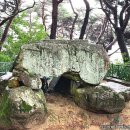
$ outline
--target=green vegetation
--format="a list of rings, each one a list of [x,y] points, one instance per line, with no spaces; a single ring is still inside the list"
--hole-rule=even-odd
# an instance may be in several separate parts
[[[34,18],[36,19],[31,22],[31,24],[27,19],[26,21],[27,17],[27,12],[26,14],[25,12],[20,15],[19,15],[14,19],[12,25],[11,23],[10,29],[6,42],[3,47],[4,49],[4,51],[0,52],[0,62],[5,62],[14,61],[14,60],[18,54],[20,49],[22,45],[32,43],[34,43],[45,39],[47,35],[45,31],[44,26],[38,22],[38,18]]]
[[[13,63],[11,62],[0,62],[0,72],[6,72],[10,71],[11,68]]]
[[[8,93],[6,92],[4,92],[0,97],[0,118],[1,118],[5,117],[9,115],[9,110],[10,112],[9,107],[10,109],[9,104]]]
[[[7,55],[4,54],[6,53],[0,52],[0,61],[5,62],[10,62],[11,60],[11,58]]]
[[[111,64],[110,67],[109,72],[108,70],[107,77],[111,76],[109,77],[114,77],[122,80],[129,81],[130,81],[130,65],[120,64]]]
[[[5,92],[1,94],[0,97],[0,125],[3,126],[8,126],[6,127],[11,126],[12,123],[11,122],[9,118],[8,117],[10,113],[10,106],[9,101],[8,94],[9,93]]]

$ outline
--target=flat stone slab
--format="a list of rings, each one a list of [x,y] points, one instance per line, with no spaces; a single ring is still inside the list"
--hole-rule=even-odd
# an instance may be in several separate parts
[[[117,83],[119,83],[123,85],[125,85],[129,87],[130,87],[130,82],[122,80],[116,78],[110,77],[106,77],[105,80],[110,81]]]
[[[101,45],[88,44],[87,41],[83,40],[71,40],[73,41],[67,40],[45,40],[40,43],[30,44],[22,46],[21,50],[14,66],[15,70],[18,70],[27,71],[31,74],[36,74],[41,76],[42,78],[43,76],[50,77],[58,77],[65,73],[67,73],[71,74],[71,72],[75,72],[79,74],[80,79],[86,82],[87,83],[96,85],[100,83],[103,79],[107,72],[109,67],[109,62],[108,57],[106,52]]]
[[[125,100],[126,101],[130,101],[130,87],[117,83],[113,82],[106,82],[102,83],[99,85],[104,86],[108,88],[109,88],[115,92],[124,96]]]
[[[128,87],[124,85],[118,83],[112,82],[109,81],[109,82],[102,83],[99,85],[104,86],[105,86],[112,89],[113,90],[118,93],[123,92],[129,90],[130,92],[130,87]]]

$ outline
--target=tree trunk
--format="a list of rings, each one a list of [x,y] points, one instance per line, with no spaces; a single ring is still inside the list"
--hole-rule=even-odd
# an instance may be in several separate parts
[[[2,46],[6,39],[9,29],[10,26],[14,18],[13,16],[8,22],[6,25],[6,26],[2,35],[2,38],[0,40],[0,52],[2,50]]]
[[[57,27],[58,13],[58,5],[57,0],[53,0],[53,4],[52,2],[53,6],[52,15],[52,21],[51,30],[50,39],[56,39],[56,33]]]
[[[96,41],[96,44],[100,44],[98,43],[100,42],[103,35],[105,31],[108,21],[107,17],[105,17],[103,21],[103,24],[101,28],[100,33]]]
[[[76,22],[78,17],[78,13],[76,12],[75,11],[71,0],[69,0],[70,4],[74,14],[75,14],[75,17],[72,24],[70,35],[70,40],[72,40],[73,36],[73,34],[75,27]]]
[[[85,34],[86,28],[86,27],[88,23],[89,16],[90,8],[89,4],[87,0],[84,0],[84,2],[86,5],[86,12],[83,25],[82,26],[79,39],[83,39]]]
[[[130,57],[128,51],[128,50],[124,41],[124,37],[123,32],[118,26],[115,30],[117,38],[118,43],[122,56],[124,63],[128,63],[126,62],[130,61]]]
[[[47,15],[45,15],[45,9],[46,1],[44,0],[45,1],[41,2],[42,6],[42,23],[45,28],[45,32],[46,30],[46,19]]]

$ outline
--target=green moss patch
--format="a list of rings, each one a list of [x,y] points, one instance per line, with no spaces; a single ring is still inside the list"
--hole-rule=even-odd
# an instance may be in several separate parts
[[[3,126],[10,126],[11,124],[11,122],[9,118],[10,112],[10,105],[8,95],[8,94],[6,91],[0,95],[0,125]]]
[[[33,106],[31,106],[24,101],[22,99],[22,102],[19,107],[21,108],[19,109],[23,112],[27,112],[31,111],[32,107]]]
[[[0,118],[3,117],[5,117],[9,115],[10,110],[10,106],[9,101],[8,94],[9,93],[6,92],[2,93],[2,94],[0,98]]]

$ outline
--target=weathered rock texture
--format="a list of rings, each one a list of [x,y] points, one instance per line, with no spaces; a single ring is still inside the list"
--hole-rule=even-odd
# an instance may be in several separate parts
[[[8,80],[8,87],[11,88],[16,88],[20,86],[18,79],[18,77],[12,77],[12,78]]]
[[[18,77],[18,81],[20,85],[21,87],[21,85],[24,86],[31,87],[31,88],[36,90],[37,89],[41,89],[42,85],[42,83],[40,77],[37,75],[32,75],[25,71],[24,72],[20,71],[13,71],[13,75]]]
[[[73,96],[73,98],[76,103],[76,104],[85,109],[87,109],[91,111],[98,112],[116,113],[122,111],[124,109],[125,105],[125,101],[124,97],[120,94],[117,93],[113,91],[109,88],[108,88],[101,86],[96,86],[98,87],[82,88],[76,89],[76,87],[72,87],[71,92]]]
[[[19,86],[21,87],[13,87],[10,89],[4,91],[0,97],[0,127],[1,125],[7,129],[9,127],[17,127],[17,130],[26,130],[26,125],[35,123],[37,125],[44,122],[47,116],[47,112],[46,101],[43,91],[39,89],[37,90],[33,90],[29,87],[23,86]],[[9,129],[12,130],[16,130],[14,129]]]
[[[31,74],[36,74],[41,76],[52,77],[58,77],[65,73],[66,72],[74,72],[78,73],[81,79],[86,82],[92,84],[99,84],[100,82],[104,77],[108,69],[108,65],[109,63],[107,55],[105,51],[101,45],[98,45],[88,44],[87,41],[79,40],[70,41],[52,40],[47,40],[49,41],[44,41],[40,43],[25,45],[22,48],[19,55],[15,65],[15,70],[25,70],[29,72]]]
[[[10,110],[10,118],[13,123],[19,123],[25,125],[29,123],[34,122],[38,124],[40,121],[43,122],[44,122],[47,112],[46,104],[46,100],[42,91],[42,90],[33,91],[31,88],[23,86],[17,88],[8,90],[9,96]]]
[[[125,101],[130,101],[130,88],[124,85],[118,83],[112,82],[105,82],[103,83],[102,83],[99,85],[104,86],[109,89],[109,88],[113,90],[115,92],[122,95],[123,97],[124,95]]]

